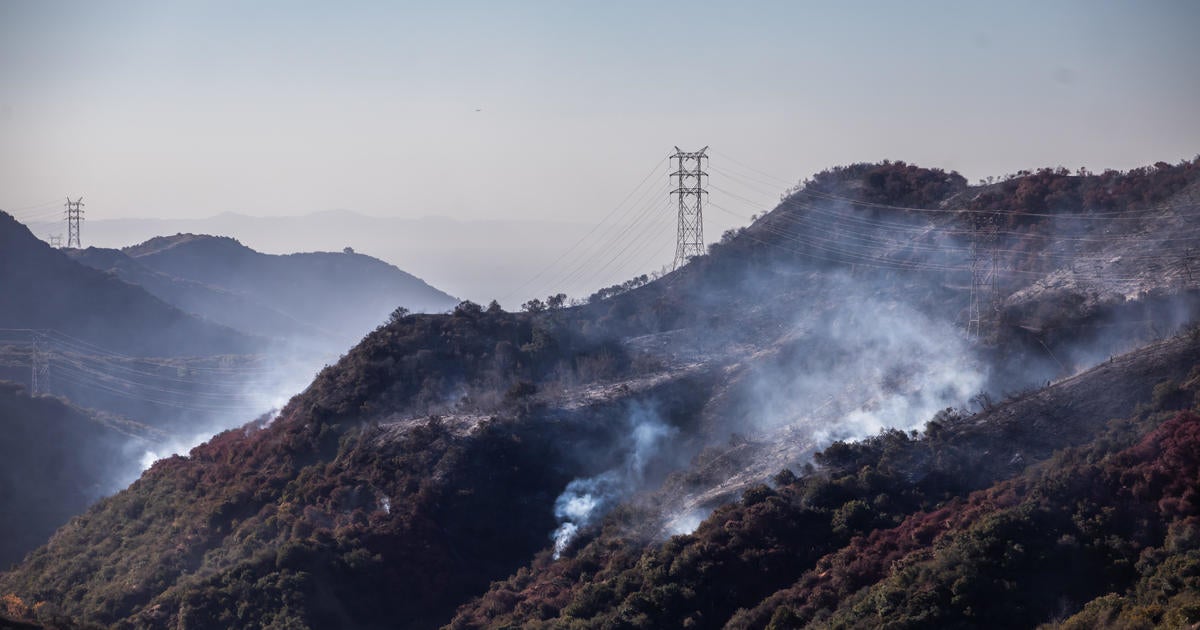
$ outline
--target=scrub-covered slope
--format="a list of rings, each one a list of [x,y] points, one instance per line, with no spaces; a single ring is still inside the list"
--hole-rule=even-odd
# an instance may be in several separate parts
[[[128,627],[432,627],[442,624],[652,627],[814,619],[854,613],[841,603],[883,579],[870,574],[811,611],[789,596],[830,555],[946,508],[957,516],[975,493],[1020,478],[1058,449],[1091,443],[1098,457],[1126,449],[1166,418],[1156,412],[1192,406],[1198,340],[1190,332],[1161,342],[1194,315],[1195,284],[1186,281],[1185,250],[1173,245],[1130,260],[1127,272],[1094,274],[1092,288],[1018,294],[1071,267],[1071,260],[1053,249],[1076,233],[1029,237],[1066,217],[1116,228],[1118,218],[1148,229],[1086,242],[1079,260],[1094,261],[1137,238],[1190,238],[1188,197],[1199,181],[1195,162],[1117,175],[1024,174],[1008,182],[973,189],[952,173],[888,162],[821,173],[764,218],[713,247],[710,254],[655,282],[578,307],[514,314],[463,302],[451,314],[400,316],[369,335],[269,422],[223,433],[186,456],[161,461],[132,486],[76,519],[0,581],[0,591],[89,622]],[[970,291],[969,246],[979,215],[1005,221],[1004,274],[981,335],[965,335]],[[1059,530],[1086,546],[1110,532],[1133,545],[1113,555],[1084,555],[1117,565],[1146,546],[1173,545],[1157,535],[1185,516],[1133,506],[1143,520],[1157,518],[1162,527],[1138,533],[1101,521],[1096,532]],[[1097,588],[1133,588],[1126,572],[1077,585],[1054,615],[1074,615]],[[1114,491],[1099,471],[1067,492],[1078,498]],[[1104,438],[1105,421],[1130,416],[1133,424]],[[1037,599],[1019,619],[1053,619]],[[1050,202],[1062,190],[1082,195],[1076,207]],[[952,601],[936,610],[945,620],[968,613]],[[1003,576],[971,593],[986,598]],[[1170,272],[1142,273],[1153,263]]]

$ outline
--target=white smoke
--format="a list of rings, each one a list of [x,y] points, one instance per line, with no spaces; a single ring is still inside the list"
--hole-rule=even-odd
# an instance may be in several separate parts
[[[223,431],[244,425],[248,431],[268,426],[277,418],[280,411],[293,396],[302,391],[311,382],[321,365],[328,363],[330,356],[299,352],[289,348],[273,348],[262,363],[269,369],[240,383],[238,395],[231,397],[231,411],[197,411],[192,416],[188,431],[175,431],[168,439],[148,447],[142,442],[137,443],[140,448],[139,462],[143,472],[159,460],[176,455],[184,455]],[[125,486],[134,479],[128,479]]]
[[[555,515],[561,525],[551,534],[554,541],[554,558],[558,559],[577,534],[580,528],[588,526],[601,516],[622,493],[622,481],[615,470],[590,478],[573,480],[555,501]]]
[[[887,429],[916,430],[947,407],[961,407],[989,387],[988,368],[947,308],[945,317],[936,317],[907,303],[897,292],[862,279],[834,272],[811,276],[806,298],[784,302],[795,309],[788,314],[776,309],[786,325],[770,330],[771,340],[737,366],[726,386],[705,411],[710,417],[708,444],[724,449],[732,436],[758,444],[754,463],[742,462],[730,478],[719,474],[712,481],[665,498],[662,532],[669,535],[692,533],[712,511],[715,498],[747,484],[762,482],[783,468],[796,468],[811,460],[811,454],[837,440],[861,440]],[[708,328],[704,333],[711,338],[730,333]],[[754,285],[753,277],[741,285]]]
[[[551,534],[554,541],[554,558],[558,559],[582,528],[590,526],[616,503],[642,487],[647,468],[667,439],[678,431],[664,422],[654,409],[642,404],[634,403],[627,414],[628,440],[623,446],[624,453],[621,464],[598,475],[571,481],[555,502],[555,515],[561,525]]]
[[[709,509],[693,509],[677,515],[669,520],[666,525],[665,530],[670,536],[692,534],[709,515],[712,511]]]
[[[796,324],[790,350],[768,369],[756,371],[750,390],[754,406],[750,413],[756,428],[766,433],[785,428],[798,428],[809,434],[818,444],[866,438],[888,428],[911,429],[919,427],[945,407],[964,405],[987,386],[986,372],[959,328],[947,320],[937,320],[904,303],[878,299],[848,283],[843,290],[846,295],[858,295],[850,307],[814,313]]]

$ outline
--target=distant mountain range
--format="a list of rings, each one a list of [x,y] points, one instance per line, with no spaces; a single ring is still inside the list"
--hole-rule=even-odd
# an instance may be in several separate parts
[[[157,237],[122,250],[93,248],[64,251],[77,261],[140,286],[165,301],[213,321],[250,334],[319,346],[338,351],[358,340],[399,305],[418,312],[439,312],[451,309],[459,300],[388,263],[350,251],[273,255],[256,252],[233,238],[190,234]]]
[[[229,212],[199,219],[165,219],[139,218],[101,219],[99,211],[91,213],[83,227],[84,245],[119,249],[160,235],[182,233],[229,235],[259,252],[281,254],[299,251],[341,251],[347,247],[389,262],[458,297],[484,303],[499,298],[506,307],[514,308],[531,297],[545,297],[551,289],[574,295],[588,295],[598,287],[624,280],[670,260],[648,263],[641,259],[626,266],[622,260],[605,270],[602,278],[561,283],[542,282],[532,286],[521,286],[551,265],[558,256],[585,235],[592,225],[568,221],[498,220],[461,221],[442,217],[408,218],[375,217],[344,210],[335,210],[296,216],[263,217]],[[34,233],[44,237],[63,232],[62,222],[30,223]]]
[[[191,315],[138,287],[114,276],[78,263],[34,236],[29,230],[6,213],[0,212],[0,283],[4,296],[0,303],[0,329],[54,329],[112,351],[135,356],[175,356],[254,353],[264,349],[264,340]]]
[[[293,394],[314,371],[384,321],[400,305],[414,312],[450,310],[459,300],[388,264],[367,256],[348,252],[277,255],[261,254],[230,238],[187,234],[155,238],[125,249],[53,249],[8,215],[0,214],[0,286],[5,291],[0,311],[0,378],[31,384],[31,343],[39,334],[51,364],[51,394],[68,396],[75,403],[165,427],[226,426],[267,410],[271,401]],[[242,372],[253,377],[239,385],[229,379]],[[271,369],[254,367],[264,356]],[[149,362],[137,358],[158,357]]]

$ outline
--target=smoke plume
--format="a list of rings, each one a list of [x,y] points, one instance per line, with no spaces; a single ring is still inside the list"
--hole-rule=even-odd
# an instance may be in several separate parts
[[[555,515],[560,524],[552,535],[554,542],[554,558],[559,558],[581,529],[593,524],[616,503],[643,487],[649,462],[660,452],[668,438],[677,433],[677,429],[665,423],[653,407],[634,402],[630,406],[625,419],[628,434],[621,447],[622,455],[620,464],[596,476],[572,480],[555,502]]]

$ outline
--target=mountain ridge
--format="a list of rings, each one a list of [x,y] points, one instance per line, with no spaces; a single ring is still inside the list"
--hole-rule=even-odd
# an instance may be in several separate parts
[[[0,576],[0,591],[31,601],[61,602],[64,613],[93,622],[129,627],[243,626],[346,627],[504,626],[655,627],[672,622],[712,628],[731,622],[787,627],[797,608],[747,611],[804,577],[804,572],[861,537],[896,528],[917,512],[934,513],[1004,478],[1033,471],[1058,449],[1082,444],[1101,459],[1158,430],[1189,449],[1191,417],[1174,422],[1164,414],[1195,406],[1200,349],[1195,331],[1146,345],[1164,333],[1129,317],[1131,308],[1163,328],[1193,317],[1196,286],[1173,276],[1148,282],[1149,290],[1095,312],[1075,310],[1077,296],[1035,295],[1038,331],[1027,317],[995,317],[986,336],[963,338],[965,289],[955,281],[972,210],[938,218],[938,232],[901,205],[938,206],[953,192],[925,185],[947,181],[947,173],[888,163],[837,171],[863,202],[889,206],[863,210],[843,199],[787,204],[665,278],[580,306],[514,314],[464,301],[449,314],[402,316],[375,330],[289,402],[276,420],[222,433],[185,456],[162,460],[131,487],[75,519],[17,569]],[[994,198],[964,200],[1019,226],[1044,224],[1035,208],[1062,179],[1030,174],[1005,189],[1011,212],[998,212]],[[1037,259],[1033,248],[1012,253],[1006,293],[1056,272],[1066,258]],[[1137,273],[1101,277],[1116,296],[1147,267],[1184,251],[1167,248],[1154,260],[1136,258]],[[656,494],[713,498],[694,513],[676,514]],[[1163,199],[1177,198],[1196,182],[1195,163],[1160,170],[1189,177],[1184,187],[1166,186]],[[1135,551],[1165,544],[1156,530],[1133,537]],[[1107,238],[1082,253],[1095,258],[1128,243]],[[1099,413],[1107,406],[1133,415],[1109,427]],[[1177,529],[1176,514],[1129,507]],[[1050,621],[1043,601],[1032,598],[1027,618]],[[692,521],[664,542],[663,520]],[[973,583],[980,593],[1002,593],[1003,579]],[[1097,190],[1143,190],[1117,177]],[[827,237],[827,250],[797,251],[819,234]],[[832,176],[818,176],[808,197],[824,194]],[[906,224],[919,236],[900,244],[893,233]],[[1130,562],[1130,554],[1119,550],[1097,562]],[[1134,585],[1128,572],[1100,587]],[[964,613],[948,600],[938,614]],[[129,541],[120,554],[106,551],[117,540]],[[1089,602],[1073,600],[1067,613],[1081,612]],[[1193,509],[1174,488],[1167,498]],[[979,413],[959,408],[973,397]]]
[[[7,290],[6,300],[0,305],[0,326],[21,329],[55,328],[90,342],[130,354],[149,356],[178,356],[182,354],[221,353],[242,354],[258,349],[262,341],[227,328],[197,319],[134,286],[75,262],[34,237],[30,231],[6,213],[0,213],[0,279]],[[134,328],[129,327],[130,321],[145,320]]]
[[[161,299],[181,309],[244,332],[264,337],[284,338],[309,337],[316,339],[324,339],[328,334],[296,320],[290,315],[272,307],[249,300],[227,289],[191,280],[181,279],[145,266],[120,250],[90,247],[82,250],[69,250],[67,254],[78,262],[102,271],[114,273],[125,281],[142,287]]]
[[[189,234],[153,238],[121,250],[132,260],[153,270],[182,280],[219,288],[257,306],[260,311],[269,309],[318,331],[343,345],[352,343],[401,305],[413,311],[447,311],[459,300],[434,288],[422,280],[386,262],[348,250],[343,252],[314,252],[280,255],[262,254],[229,237]]]

